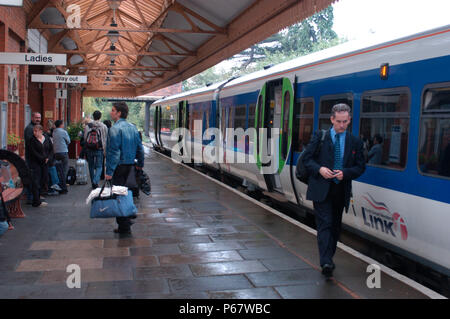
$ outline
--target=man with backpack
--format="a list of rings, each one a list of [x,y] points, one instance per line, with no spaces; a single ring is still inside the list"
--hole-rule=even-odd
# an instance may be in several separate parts
[[[329,131],[316,133],[304,152],[300,165],[304,165],[309,174],[307,180],[308,186],[306,198],[313,201],[317,232],[317,236],[322,274],[328,278],[332,276],[335,266],[333,259],[340,234],[343,210],[348,210],[352,189],[352,181],[362,175],[365,170],[365,161],[363,153],[363,142],[357,137],[352,135],[347,129],[351,121],[351,110],[348,105],[341,103],[333,106],[330,119],[333,125]]]
[[[86,125],[84,133],[85,148],[89,169],[92,186],[93,189],[97,188],[100,178],[102,172],[103,158],[105,155],[107,139],[108,130],[105,124],[100,121],[102,114],[98,110],[93,113],[93,117],[94,121]]]

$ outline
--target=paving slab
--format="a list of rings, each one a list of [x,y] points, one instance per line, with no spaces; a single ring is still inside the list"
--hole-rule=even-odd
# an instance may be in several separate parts
[[[135,203],[138,209],[137,218],[133,220],[132,235],[124,236],[112,233],[117,226],[114,219],[89,219],[89,207],[84,203],[91,190],[89,185],[70,185],[68,194],[46,198],[49,206],[36,209],[22,202],[26,218],[12,220],[16,230],[7,232],[0,240],[0,298],[83,298],[218,299],[371,298],[428,298],[423,294],[384,273],[382,277],[384,288],[376,291],[366,288],[366,263],[339,249],[336,255],[337,267],[334,280],[326,281],[321,274],[318,262],[317,241],[314,235],[183,166],[174,164],[171,160],[151,151],[146,154],[145,170],[152,180],[152,193],[149,197],[141,193]],[[81,267],[81,289],[68,289],[66,282],[70,274],[66,269],[71,263]]]

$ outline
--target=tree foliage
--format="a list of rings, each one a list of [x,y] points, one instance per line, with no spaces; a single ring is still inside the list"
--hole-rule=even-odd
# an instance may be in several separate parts
[[[101,98],[85,97],[83,100],[83,104],[84,118],[88,117],[92,119],[92,115],[94,111],[99,110],[102,114],[101,121],[107,120],[111,120],[110,112],[112,107],[112,103],[105,100]],[[136,125],[139,131],[144,131],[145,113],[145,102],[127,102],[129,110],[127,121]]]
[[[332,29],[334,16],[333,11],[333,7],[329,6],[328,8],[306,19],[283,30],[276,34],[230,58],[236,65],[228,71],[219,70],[215,67],[209,69],[191,78],[183,83],[183,90],[186,91],[204,86],[210,83],[216,83],[232,77],[251,73],[263,69],[264,66],[281,63],[314,52],[325,49],[338,44],[343,41],[338,38],[336,33]]]

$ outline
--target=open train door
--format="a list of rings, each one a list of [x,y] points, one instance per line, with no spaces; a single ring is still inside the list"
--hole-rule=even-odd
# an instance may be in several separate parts
[[[154,124],[155,122],[155,135],[156,141],[158,146],[162,147],[163,146],[161,138],[161,106],[157,106],[156,108],[155,115]]]
[[[178,120],[177,127],[181,129],[185,128],[185,134],[189,127],[189,113],[188,104],[186,100],[184,101],[180,101],[178,105]],[[183,135],[179,135],[178,142],[178,143],[182,142],[182,146],[180,150],[180,156],[183,156],[186,149],[189,141],[188,140],[189,136],[186,134]],[[179,132],[183,133],[183,130]]]
[[[255,154],[257,154],[256,162],[260,171],[260,187],[264,186],[269,192],[283,194],[288,193],[292,193],[292,185],[290,181],[290,175],[289,166],[287,165],[292,138],[293,108],[294,95],[291,81],[287,78],[282,78],[265,83],[260,92],[256,109],[255,124],[257,131],[257,140]]]

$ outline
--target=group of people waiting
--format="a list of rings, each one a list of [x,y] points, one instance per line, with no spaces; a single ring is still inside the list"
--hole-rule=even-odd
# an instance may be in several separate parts
[[[113,185],[126,186],[135,170],[140,171],[144,165],[144,154],[141,136],[135,125],[126,121],[128,114],[128,105],[123,102],[115,102],[112,107],[110,117],[116,123],[112,127],[110,121],[101,122],[101,112],[96,110],[93,114],[93,121],[85,121],[84,132],[81,137],[82,143],[82,152],[79,156],[87,158],[91,181],[93,189],[97,188],[104,173],[104,180],[111,180]],[[33,183],[31,188],[27,192],[27,203],[35,207],[41,207],[49,205],[43,200],[45,195],[51,195],[68,194],[66,180],[69,168],[68,146],[71,142],[62,120],[56,120],[54,126],[49,124],[46,132],[41,125],[41,114],[36,112],[32,114],[31,123],[25,128],[25,156],[26,162],[31,171]],[[131,234],[131,217],[117,217],[118,228],[113,231],[120,234]],[[57,174],[53,174],[54,168],[56,168]]]
[[[27,204],[31,204],[34,207],[40,207],[47,206],[47,202],[43,201],[45,195],[50,195],[67,194],[68,191],[65,178],[69,167],[68,146],[70,143],[70,137],[65,129],[63,121],[59,120],[47,123],[47,130],[46,132],[41,124],[41,114],[37,112],[32,114],[31,122],[25,129],[24,135],[25,143],[25,159],[31,173],[32,181],[31,189],[27,188]]]

